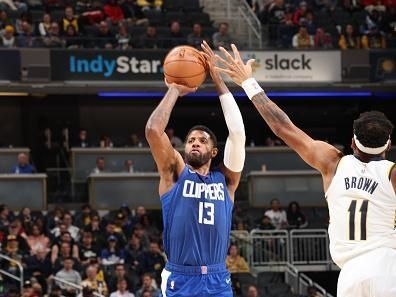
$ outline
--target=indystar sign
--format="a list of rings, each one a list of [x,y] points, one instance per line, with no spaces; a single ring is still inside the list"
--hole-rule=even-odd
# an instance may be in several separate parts
[[[253,66],[254,76],[257,80],[265,82],[336,82],[341,81],[341,51],[260,51],[250,52],[244,51],[240,54],[244,60],[255,59]]]

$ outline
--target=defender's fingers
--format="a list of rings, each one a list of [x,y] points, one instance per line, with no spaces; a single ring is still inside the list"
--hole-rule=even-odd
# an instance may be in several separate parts
[[[235,63],[235,59],[230,55],[232,54],[229,54],[227,50],[226,51],[223,47],[219,47],[219,49],[225,56],[228,61],[233,64]]]
[[[236,46],[234,45],[236,44],[231,44],[231,46],[235,59],[242,61],[242,59],[238,50]]]

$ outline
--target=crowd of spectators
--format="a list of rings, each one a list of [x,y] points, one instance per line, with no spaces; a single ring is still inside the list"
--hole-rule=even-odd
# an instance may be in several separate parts
[[[210,44],[218,46],[231,41],[227,23],[221,23],[216,31],[208,14],[204,13],[199,5],[198,1],[191,1],[190,6],[183,11],[184,7],[175,8],[163,6],[162,0],[78,0],[74,1],[52,0],[0,0],[0,47],[10,48],[17,47],[35,47],[58,48],[95,48],[124,50],[134,48],[156,49],[161,48],[170,48],[182,44],[188,44],[195,47],[200,47],[201,42],[205,40]],[[191,3],[197,3],[193,7]]]
[[[59,296],[57,292],[65,296],[76,296],[76,290],[72,285],[87,287],[93,292],[113,297],[124,296],[124,292],[129,292],[129,297],[159,297],[160,275],[165,264],[165,256],[161,248],[162,244],[161,239],[160,222],[154,221],[144,207],[138,207],[133,213],[125,204],[118,211],[100,215],[88,205],[84,205],[81,210],[74,213],[59,208],[47,213],[31,211],[25,207],[16,215],[4,205],[0,205],[0,252],[13,259],[23,264],[25,281],[24,288],[31,293],[22,295],[26,297],[41,296],[48,293],[52,296]],[[18,267],[12,262],[0,261],[0,268],[13,275],[19,275]],[[5,278],[1,280],[4,289],[18,288],[18,284],[9,278]],[[62,282],[57,280],[67,281],[70,285]]]
[[[269,31],[269,44],[274,47],[304,49],[331,49],[335,48],[346,49],[367,49],[394,48],[396,44],[396,2],[391,0],[294,0],[252,0],[251,4],[262,23],[268,25]]]

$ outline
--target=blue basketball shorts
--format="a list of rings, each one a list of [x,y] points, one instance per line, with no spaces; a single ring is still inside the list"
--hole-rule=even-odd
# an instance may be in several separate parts
[[[173,264],[168,262],[165,267],[161,275],[162,279],[161,287],[162,297],[233,297],[231,279],[230,273],[227,270],[225,264],[221,264],[204,266],[184,266]]]

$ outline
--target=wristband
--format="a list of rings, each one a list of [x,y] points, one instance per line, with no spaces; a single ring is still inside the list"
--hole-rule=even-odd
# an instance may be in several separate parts
[[[230,92],[226,92],[228,93],[225,93],[219,96],[220,101],[227,100],[231,100],[231,99],[235,100],[233,96]]]
[[[247,95],[250,100],[256,95],[264,91],[257,82],[256,79],[252,78],[246,79],[248,80],[243,81],[241,85]]]

